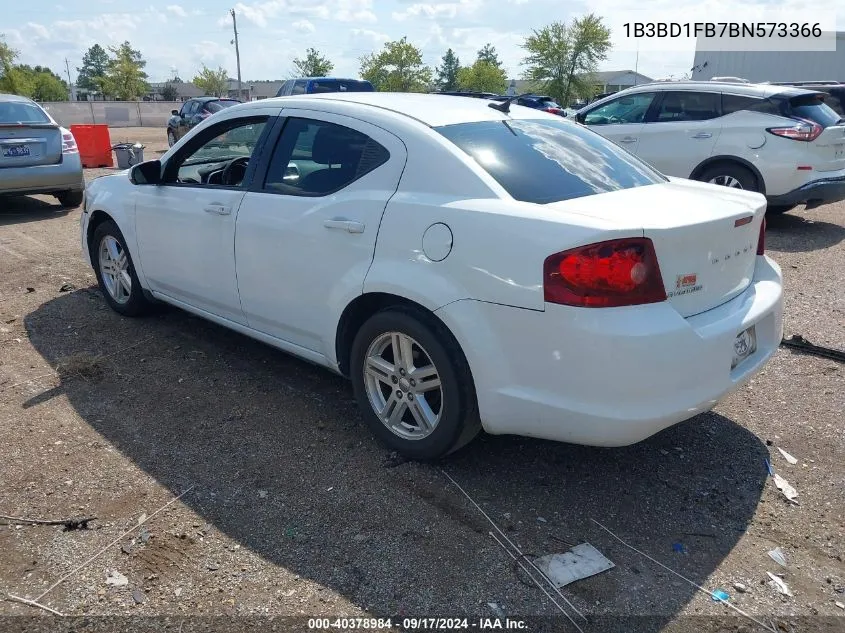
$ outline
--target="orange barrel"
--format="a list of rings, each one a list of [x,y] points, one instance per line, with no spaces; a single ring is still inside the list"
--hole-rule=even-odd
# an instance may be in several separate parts
[[[92,124],[90,125],[71,125],[70,130],[76,141],[80,154],[82,166],[86,168],[113,167],[112,148],[108,125],[102,124]]]

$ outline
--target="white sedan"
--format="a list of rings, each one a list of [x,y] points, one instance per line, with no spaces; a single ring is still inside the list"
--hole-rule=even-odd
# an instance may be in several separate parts
[[[759,371],[776,350],[782,335],[782,279],[779,267],[764,254],[765,199],[761,194],[666,177],[591,130],[560,117],[520,106],[431,94],[340,93],[271,99],[232,106],[200,124],[160,158],[88,184],[81,229],[82,246],[109,305],[122,315],[139,316],[154,300],[172,304],[349,377],[367,424],[385,444],[411,458],[432,460],[469,442],[481,430],[599,446],[629,445],[708,409]]]

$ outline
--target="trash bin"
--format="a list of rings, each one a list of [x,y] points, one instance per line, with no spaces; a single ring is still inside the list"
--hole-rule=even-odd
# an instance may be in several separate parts
[[[123,143],[112,146],[116,156],[118,169],[127,169],[135,165],[144,161],[144,156],[143,151],[145,147],[139,143],[132,144],[130,143]]]

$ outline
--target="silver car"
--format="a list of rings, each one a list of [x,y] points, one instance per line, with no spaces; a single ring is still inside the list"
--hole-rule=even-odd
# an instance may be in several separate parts
[[[53,194],[64,207],[78,207],[83,200],[84,180],[80,154],[75,140],[70,131],[58,125],[48,113],[32,100],[16,95],[0,94],[0,195]]]

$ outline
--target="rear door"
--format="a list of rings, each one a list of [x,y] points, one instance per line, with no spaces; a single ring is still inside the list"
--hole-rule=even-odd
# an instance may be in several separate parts
[[[660,94],[641,131],[635,154],[665,174],[678,177],[688,178],[696,167],[711,155],[721,130],[721,94],[716,92],[690,91],[667,91]]]
[[[628,95],[624,95],[591,109],[583,115],[582,123],[632,153],[636,153],[646,116],[655,99],[656,93],[652,92],[645,92]]]
[[[58,164],[61,160],[62,154],[62,138],[60,129],[39,106],[31,102],[14,100],[16,101],[0,101],[0,169],[8,168]]]

